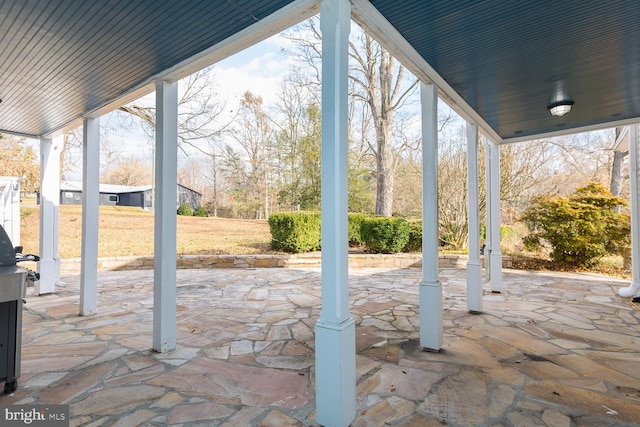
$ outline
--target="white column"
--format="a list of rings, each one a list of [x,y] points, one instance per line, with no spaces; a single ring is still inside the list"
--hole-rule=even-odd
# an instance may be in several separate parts
[[[423,348],[434,351],[439,351],[443,343],[443,324],[442,287],[438,277],[438,252],[439,248],[438,231],[438,134],[437,111],[438,95],[436,86],[432,84],[421,84],[422,132],[422,163],[423,171],[422,182],[423,186],[422,205],[422,219],[423,223],[422,232],[422,280],[419,287],[420,337],[420,344]]]
[[[59,135],[51,139],[41,139],[40,144],[40,165],[41,169],[40,196],[40,235],[39,252],[40,260],[37,264],[37,270],[40,275],[40,280],[35,283],[34,294],[38,295],[51,293],[55,292],[55,286],[59,279],[60,273],[60,262],[58,252],[58,227],[60,192],[60,156],[63,145],[63,136]]]
[[[630,186],[631,230],[632,266],[632,281],[628,287],[623,287],[618,290],[618,294],[623,297],[631,297],[640,291],[640,203],[638,191],[640,190],[640,179],[638,171],[638,159],[640,140],[640,134],[637,123],[629,126],[629,174]]]
[[[11,212],[10,214],[11,230],[4,229],[11,237],[11,241],[14,247],[16,246],[20,246],[20,228],[21,224],[20,209],[20,181],[22,178],[9,179],[10,190],[11,194],[10,193]]]
[[[478,133],[476,124],[467,123],[467,187],[468,209],[468,261],[466,266],[467,278],[467,307],[470,312],[474,313],[478,313],[482,311],[482,274],[479,253],[479,212],[478,207],[479,203],[478,188],[479,175],[478,172]]]
[[[348,37],[350,29],[350,0],[321,0],[320,26],[322,34],[322,190],[322,311],[315,327],[316,399],[316,422],[326,427],[346,427],[356,417],[355,323],[349,312],[348,285],[347,180],[347,154]]]
[[[100,141],[100,118],[84,118],[83,123],[83,148],[82,225],[81,267],[80,284],[80,301],[79,314],[83,316],[92,315],[97,312],[97,281],[99,205],[99,163]]]
[[[491,285],[491,291],[497,293],[501,291],[502,275],[502,256],[500,246],[500,160],[499,145],[494,143],[489,144],[491,166],[490,177],[490,197],[486,203],[491,206],[490,226],[488,232],[491,231],[490,271]]]
[[[176,237],[177,163],[177,117],[178,111],[177,84],[159,80],[156,84],[156,137],[155,160],[155,185],[154,268],[153,349],[158,352],[166,352],[176,347]]]
[[[485,282],[491,279],[490,273],[491,273],[490,262],[491,258],[490,256],[492,248],[491,221],[491,202],[490,204],[492,190],[491,185],[491,151],[485,137],[481,139],[484,150],[485,158],[485,190],[486,198],[485,203],[486,209],[485,222],[486,226],[485,235],[484,261],[485,275]]]

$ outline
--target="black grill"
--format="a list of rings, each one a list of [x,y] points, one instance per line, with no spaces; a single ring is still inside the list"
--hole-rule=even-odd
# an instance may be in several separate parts
[[[17,380],[20,374],[21,354],[21,339],[22,321],[23,299],[25,295],[28,270],[16,266],[16,251],[3,227],[0,225],[0,379],[5,381],[4,393],[11,393],[17,389]]]

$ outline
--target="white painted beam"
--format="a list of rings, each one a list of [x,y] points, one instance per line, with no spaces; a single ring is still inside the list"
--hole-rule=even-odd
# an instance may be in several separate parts
[[[80,301],[79,314],[83,316],[92,315],[97,312],[97,289],[98,243],[99,205],[99,164],[100,142],[100,118],[84,118],[83,123],[83,152],[82,203],[82,235],[80,289]]]
[[[438,87],[440,96],[455,111],[468,122],[476,123],[482,130],[484,134],[497,141],[501,139],[497,132],[457,93],[391,24],[368,0],[352,0],[353,6],[353,19],[369,34],[373,37],[422,82],[432,82]]]
[[[467,307],[470,312],[474,313],[478,313],[482,311],[482,273],[479,252],[479,212],[478,208],[479,204],[478,185],[479,181],[478,166],[478,129],[476,125],[472,123],[467,123],[466,131],[467,135],[467,187],[468,209],[468,261],[466,266],[467,280]]]
[[[486,202],[491,205],[490,229],[491,237],[490,266],[491,288],[492,292],[500,292],[502,283],[502,257],[500,245],[500,150],[499,144],[489,144],[490,160],[491,164],[490,171],[490,197]]]
[[[438,92],[435,85],[421,83],[422,132],[422,217],[423,221],[422,234],[422,280],[419,287],[420,319],[420,345],[425,349],[433,351],[439,351],[443,343],[443,321],[442,286],[438,276],[438,252],[439,248],[438,229],[438,129],[437,114]]]
[[[640,131],[637,124],[628,127],[629,169],[631,217],[632,277],[632,281],[628,287],[623,287],[618,290],[618,294],[623,297],[631,297],[640,292],[640,201],[638,192],[640,188],[639,163],[638,157],[640,150]]]
[[[40,179],[40,235],[39,252],[40,260],[37,264],[37,270],[41,279],[34,284],[34,295],[48,294],[55,292],[55,287],[59,280],[60,272],[60,261],[58,253],[59,206],[60,196],[60,156],[63,146],[63,136],[59,135],[51,139],[41,139],[40,144],[40,164],[41,170]]]
[[[318,423],[327,427],[347,427],[355,417],[356,410],[355,323],[349,312],[348,285],[348,263],[347,158],[348,136],[347,132],[348,106],[348,38],[350,30],[350,0],[322,0],[321,5],[320,27],[322,34],[322,159],[321,185],[322,211],[322,311],[315,327],[316,338],[315,351],[316,375],[316,418]]]
[[[178,97],[177,84],[159,80],[156,84],[156,134],[155,163],[154,250],[154,297],[153,320],[153,351],[166,352],[175,348],[176,344],[176,251],[177,179],[177,139]]]

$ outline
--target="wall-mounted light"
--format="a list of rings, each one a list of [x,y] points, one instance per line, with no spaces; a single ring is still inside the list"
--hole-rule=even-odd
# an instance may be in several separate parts
[[[563,116],[570,112],[574,101],[570,100],[561,100],[563,101],[558,101],[551,104],[547,107],[550,112],[552,116]]]

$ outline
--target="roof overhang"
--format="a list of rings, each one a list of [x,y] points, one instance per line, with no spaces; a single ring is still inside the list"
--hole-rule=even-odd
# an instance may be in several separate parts
[[[494,143],[508,143],[625,125],[640,121],[640,3],[635,0],[562,2],[551,0],[482,0],[453,2],[448,0],[351,0],[354,19],[423,82],[437,85],[440,96],[467,121],[477,124],[484,135]],[[0,132],[38,138],[48,137],[78,126],[84,117],[98,117],[153,91],[158,80],[174,81],[216,63],[319,12],[320,0],[243,0],[207,2],[192,0],[131,0],[127,2],[77,2],[73,0],[28,1],[0,3],[0,21],[5,29],[0,55]],[[546,106],[563,95],[575,103],[572,112],[560,118],[551,116]]]

